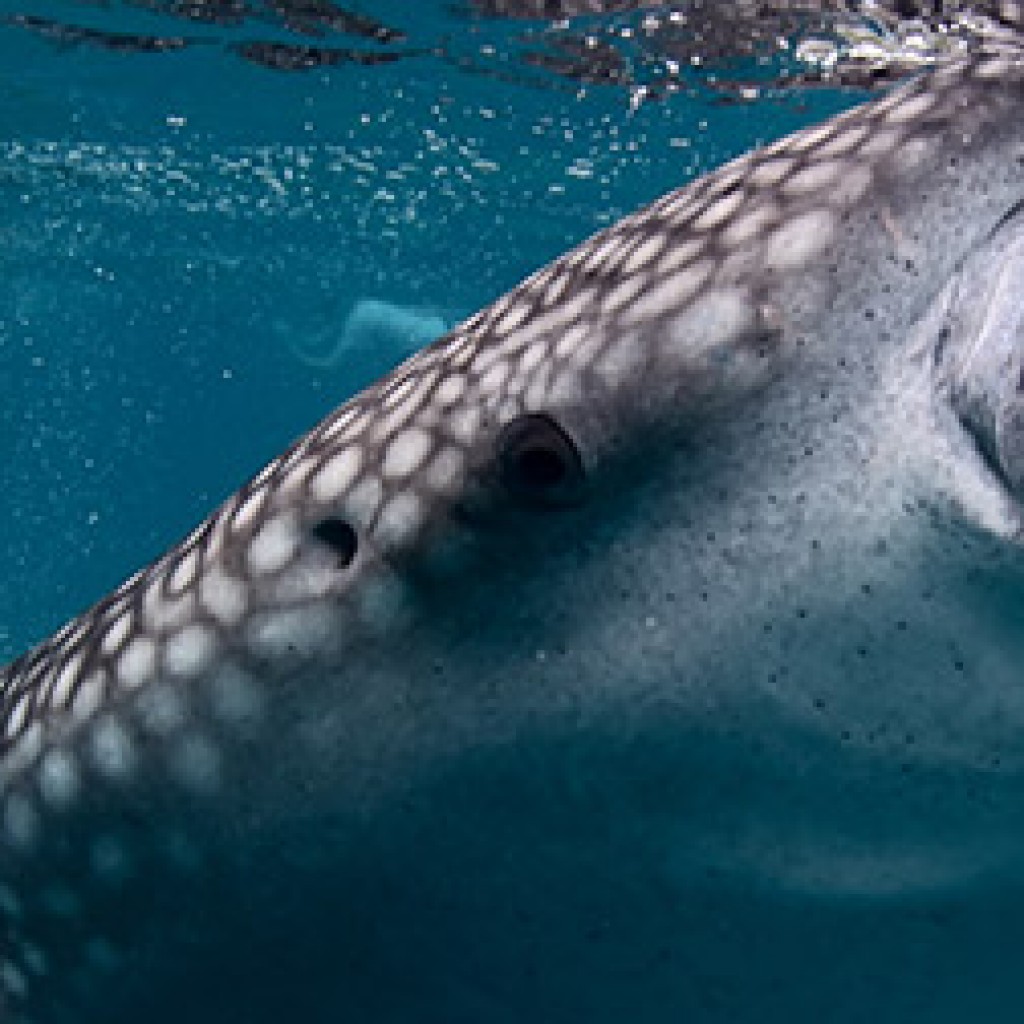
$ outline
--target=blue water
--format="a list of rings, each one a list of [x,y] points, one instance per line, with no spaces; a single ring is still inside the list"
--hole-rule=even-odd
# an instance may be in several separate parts
[[[31,14],[111,31],[189,35],[204,42],[177,53],[124,53],[51,38],[14,23],[0,24],[0,556],[0,663],[40,639],[170,545],[287,443],[391,362],[412,333],[467,315],[570,246],[624,213],[746,149],[858,100],[858,95],[820,92],[726,105],[705,89],[635,106],[623,87],[597,86],[583,90],[535,72],[526,83],[469,72],[430,52],[388,65],[336,67],[289,74],[246,63],[226,47],[256,30],[181,22],[132,6],[35,0]],[[361,9],[408,33],[406,48],[432,49],[443,38],[450,51],[473,55],[485,70],[514,69],[515,28],[459,18],[441,2],[365,2]],[[367,299],[395,316],[356,332],[345,355],[321,366]],[[259,25],[255,35],[297,40],[278,27]],[[1,0],[0,16],[26,12],[26,4]]]

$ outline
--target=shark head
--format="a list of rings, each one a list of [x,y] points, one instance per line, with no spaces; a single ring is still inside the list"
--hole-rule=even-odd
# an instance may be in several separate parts
[[[0,990],[11,1021],[485,1021],[863,1019],[958,1021],[1014,993],[1024,827],[1024,733],[1019,383],[1020,200],[1024,194],[1024,63],[1007,53],[943,69],[876,101],[733,162],[597,234],[419,353],[317,425],[162,558],[5,670],[0,689]]]

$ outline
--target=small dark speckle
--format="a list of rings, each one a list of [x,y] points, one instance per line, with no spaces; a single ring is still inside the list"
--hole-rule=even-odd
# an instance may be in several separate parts
[[[864,310],[865,319],[870,321],[875,319],[876,314],[874,310],[870,308]]]
[[[805,619],[808,613],[806,609],[801,608],[797,610],[797,617],[801,619]]]
[[[965,662],[961,659],[958,658],[954,660],[953,664],[956,671],[960,672],[964,671],[965,667]]]
[[[826,702],[821,698],[815,698],[813,702],[815,708],[820,711],[826,709]]]
[[[868,583],[861,583],[861,591],[865,594],[871,594],[871,585]]]
[[[906,631],[907,627],[907,623],[906,620],[897,620],[896,625],[897,630]]]
[[[857,649],[857,653],[859,657],[863,658],[867,658],[868,654],[867,648],[863,646],[859,646]]]

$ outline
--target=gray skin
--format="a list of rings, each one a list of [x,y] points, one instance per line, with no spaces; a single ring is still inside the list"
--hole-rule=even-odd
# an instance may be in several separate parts
[[[889,96],[729,164],[593,237],[364,391],[301,439],[167,555],[5,671],[0,712],[0,974],[6,1019],[20,1024],[304,1021],[413,1024],[503,1022],[1019,1022],[1024,1004],[1024,589],[1018,416],[1024,179],[1024,60],[1005,54],[932,73]]]

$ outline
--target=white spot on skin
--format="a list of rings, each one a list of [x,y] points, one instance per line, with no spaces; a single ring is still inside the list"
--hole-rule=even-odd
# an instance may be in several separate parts
[[[48,965],[45,953],[37,947],[29,943],[21,943],[19,950],[21,958],[29,972],[38,977],[46,976],[48,970]]]
[[[980,79],[993,79],[1000,80],[1005,78],[1012,69],[1012,65],[1004,59],[997,58],[988,60],[978,65],[975,70],[976,77]]]
[[[23,998],[28,990],[27,982],[24,976],[13,962],[5,960],[0,963],[0,985],[6,991],[18,998]]]
[[[608,387],[612,389],[621,386],[635,374],[638,367],[642,364],[644,352],[633,333],[624,333],[602,355],[596,364],[595,369]]]
[[[267,575],[280,571],[294,555],[298,545],[298,539],[294,519],[290,516],[279,516],[268,521],[259,529],[250,542],[248,554],[248,564],[251,572],[257,575]]]
[[[195,600],[193,593],[179,596],[166,596],[163,591],[163,579],[157,578],[150,582],[143,599],[143,613],[147,629],[151,632],[160,633],[180,627],[192,617]]]
[[[194,583],[198,565],[199,553],[196,548],[192,548],[179,562],[170,575],[168,582],[169,589],[174,593],[180,594]]]
[[[520,379],[527,375],[550,354],[550,345],[538,342],[530,346],[522,353],[517,370],[517,374]],[[559,350],[563,344],[569,346],[570,352],[572,346],[580,337],[585,336],[586,329],[581,324],[567,330],[559,342]]]
[[[22,794],[13,794],[5,801],[3,822],[5,836],[11,844],[24,850],[32,846],[38,837],[39,831],[39,820],[38,815],[30,800]]]
[[[280,481],[278,485],[278,494],[285,495],[293,493],[304,487],[316,464],[310,459],[304,458],[291,467]]]
[[[924,92],[903,101],[889,111],[887,119],[892,123],[904,123],[915,122],[934,106],[935,98],[929,92]]]
[[[820,209],[810,211],[790,219],[779,227],[764,243],[762,266],[782,269],[803,266],[811,262],[814,256],[832,241],[835,224],[835,214],[829,210]]]
[[[209,740],[198,734],[188,734],[179,741],[172,755],[172,771],[176,778],[189,789],[198,792],[210,792],[216,789],[219,779],[219,756],[217,750]]]
[[[42,747],[43,741],[43,732],[41,723],[37,720],[26,728],[10,748],[6,752],[0,764],[0,780],[8,780],[16,777],[23,770],[34,762]]]
[[[508,335],[520,325],[530,313],[530,307],[528,303],[520,301],[513,304],[497,323],[494,329],[497,334]]]
[[[674,310],[681,309],[704,285],[711,273],[712,265],[709,261],[667,277],[646,291],[623,316],[622,320],[625,325],[642,324],[656,321]]]
[[[730,218],[741,206],[745,198],[745,193],[742,188],[712,203],[692,224],[695,229],[701,231],[708,231],[718,228]]]
[[[498,393],[508,379],[510,372],[509,362],[503,359],[488,369],[478,383],[479,390],[484,394],[493,394]]]
[[[349,494],[345,502],[345,510],[353,524],[365,528],[371,522],[378,512],[383,496],[383,486],[378,477],[374,476],[363,479]]]
[[[561,299],[571,279],[570,274],[563,272],[555,274],[546,288],[544,292],[542,301],[545,306],[549,306]]]
[[[13,740],[20,733],[27,719],[31,696],[28,691],[20,697],[7,721],[5,732],[7,740]]]
[[[343,449],[326,462],[312,479],[310,487],[313,498],[325,502],[336,500],[346,492],[356,477],[362,465],[362,452],[354,446]]]
[[[647,282],[647,276],[642,274],[636,274],[623,281],[604,296],[601,302],[601,309],[603,313],[614,313],[629,305],[643,289]]]
[[[132,615],[130,611],[124,611],[108,626],[101,645],[102,653],[109,656],[116,654],[121,648],[130,635],[132,628]]]
[[[127,879],[130,873],[130,860],[128,852],[124,844],[113,836],[102,836],[94,841],[91,853],[92,870],[99,880],[107,884],[120,885]]]
[[[168,639],[164,652],[164,664],[168,672],[177,676],[194,676],[207,668],[215,653],[216,643],[214,635],[209,628],[197,623],[186,627]]]
[[[258,688],[250,676],[237,667],[228,665],[217,673],[210,681],[211,701],[214,715],[220,720],[232,725],[237,725],[257,722],[263,715],[263,700]]]
[[[801,195],[819,191],[828,187],[838,180],[845,172],[848,166],[847,162],[835,160],[817,160],[794,174],[784,183],[783,192],[788,195]]]
[[[623,247],[623,241],[621,237],[613,234],[594,249],[587,261],[587,270],[592,273],[601,270],[607,266]]]
[[[389,410],[396,408],[412,393],[418,382],[417,376],[411,374],[395,380],[387,388],[382,401],[382,406]]]
[[[839,206],[849,205],[860,199],[868,190],[871,184],[873,176],[868,166],[862,165],[851,168],[845,172],[841,180],[837,182],[832,191],[831,196],[833,204]]]
[[[709,351],[735,338],[752,323],[753,307],[746,293],[737,289],[717,289],[699,297],[683,314],[673,320],[663,339],[664,352],[674,358],[691,359],[702,357]]]
[[[773,204],[765,204],[757,208],[745,213],[731,224],[723,234],[722,239],[728,248],[735,248],[747,242],[764,232],[778,221],[779,215],[778,208]]]
[[[84,654],[80,653],[65,664],[58,674],[50,698],[53,706],[62,707],[66,705],[69,696],[78,680],[80,672],[84,659]]]
[[[817,148],[831,138],[835,130],[835,126],[831,121],[824,124],[800,131],[785,143],[788,150],[795,152],[805,152]]]
[[[301,608],[281,611],[254,616],[247,628],[247,636],[249,647],[255,656],[279,662],[298,662],[338,644],[341,638],[341,632],[337,618],[324,608]]]
[[[461,450],[453,446],[447,446],[436,454],[434,458],[427,468],[424,477],[426,484],[432,491],[442,494],[452,491],[460,480],[464,465],[465,459]]]
[[[590,362],[595,352],[603,346],[605,336],[604,331],[581,324],[568,329],[558,340],[554,351],[559,359],[571,359],[585,365]],[[531,373],[543,364],[550,350],[548,343],[538,343],[527,351],[535,353],[529,366],[524,363],[520,372],[525,376]]]
[[[39,787],[44,801],[51,807],[58,810],[64,810],[73,804],[77,797],[80,789],[80,780],[78,766],[73,753],[56,749],[48,752],[42,760],[39,771]]]
[[[414,492],[400,492],[388,501],[382,510],[373,532],[378,541],[385,547],[401,546],[409,542],[422,523],[423,515],[421,502]]]
[[[858,147],[868,134],[868,127],[864,124],[841,131],[837,136],[818,151],[818,156],[826,158],[833,158],[846,155]]]
[[[397,578],[380,576],[365,580],[358,594],[360,616],[365,625],[378,634],[384,633],[401,623],[409,611],[409,602],[404,586]]]
[[[92,717],[102,702],[106,684],[106,673],[102,670],[91,672],[81,684],[72,704],[71,712],[74,722],[79,726]]]
[[[859,150],[859,156],[871,158],[885,155],[899,148],[903,136],[901,132],[895,129],[876,129],[865,139]]]
[[[211,568],[204,576],[200,585],[200,599],[205,609],[220,623],[225,626],[232,626],[242,618],[246,610],[246,588],[243,583],[229,576],[218,568]]]
[[[403,478],[416,471],[429,454],[432,444],[430,435],[424,430],[417,428],[410,428],[399,433],[389,444],[384,458],[383,475],[389,479]]]
[[[773,187],[781,181],[792,171],[795,162],[790,158],[781,157],[767,160],[757,166],[750,176],[750,183],[760,187]]]
[[[649,268],[660,255],[667,243],[667,237],[662,234],[656,234],[645,240],[632,252],[623,269],[625,273],[632,274],[642,269]]]
[[[180,727],[186,719],[185,706],[181,695],[176,688],[165,683],[145,689],[140,695],[136,705],[142,727],[157,734],[166,735]]]
[[[22,908],[20,900],[14,892],[9,888],[5,886],[0,886],[0,914],[8,918],[19,918],[22,913]]]
[[[134,752],[131,740],[124,726],[114,716],[106,716],[95,724],[92,736],[92,751],[94,760],[98,770],[106,779],[122,781],[130,777],[134,769]]]
[[[156,647],[153,641],[147,637],[137,636],[129,644],[120,657],[117,668],[117,677],[120,685],[128,689],[135,689],[155,676],[156,666]]]
[[[335,438],[351,424],[355,419],[359,410],[357,406],[351,405],[336,414],[334,418],[327,423],[321,433],[320,438],[325,441]]]
[[[238,509],[233,513],[231,521],[232,529],[239,533],[249,529],[257,520],[263,508],[267,494],[266,490],[260,489],[249,495]]]
[[[452,405],[461,399],[466,389],[466,378],[460,374],[455,374],[444,378],[437,388],[433,396],[433,402],[438,405],[444,407]]]

